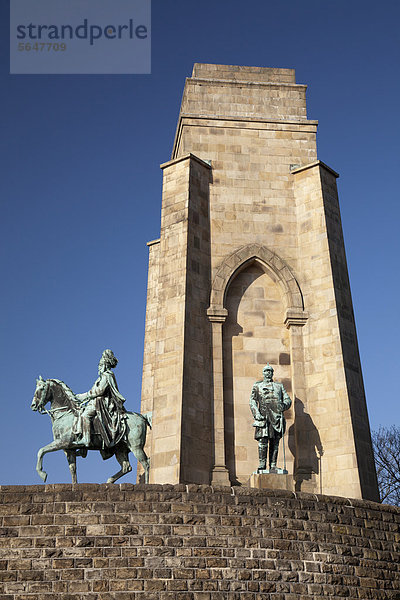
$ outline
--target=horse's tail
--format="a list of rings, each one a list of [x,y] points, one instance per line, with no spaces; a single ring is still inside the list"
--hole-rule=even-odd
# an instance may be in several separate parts
[[[152,412],[148,412],[144,414],[142,414],[142,416],[145,420],[147,425],[152,429]]]

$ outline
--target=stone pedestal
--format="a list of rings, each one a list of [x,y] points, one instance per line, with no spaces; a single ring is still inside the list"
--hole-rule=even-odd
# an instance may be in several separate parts
[[[288,474],[270,473],[252,473],[248,482],[248,487],[260,489],[280,489],[284,490],[293,491],[294,487],[294,481],[292,476]]]

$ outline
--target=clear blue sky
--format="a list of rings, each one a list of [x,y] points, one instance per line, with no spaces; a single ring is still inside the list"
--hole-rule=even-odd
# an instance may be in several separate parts
[[[2,418],[0,483],[28,484],[41,482],[34,469],[37,449],[51,440],[50,419],[30,411],[36,376],[61,378],[76,392],[88,391],[96,378],[98,361],[103,348],[111,347],[120,361],[115,374],[129,409],[139,411],[147,276],[147,241],[159,237],[161,197],[161,163],[169,160],[185,77],[190,76],[194,62],[295,68],[297,82],[308,84],[308,116],[320,121],[318,138],[319,158],[341,174],[338,182],[348,262],[371,426],[399,424],[399,249],[399,42],[400,9],[397,1],[322,0],[286,1],[250,0],[152,1],[152,75],[82,76],[9,75],[9,8],[4,0],[0,4],[1,28],[0,85],[1,245],[1,414]],[[118,470],[114,459],[105,462],[94,452],[86,460],[78,459],[78,480],[99,483]],[[58,453],[44,458],[50,483],[71,481],[64,454]],[[133,481],[132,475],[121,481]]]

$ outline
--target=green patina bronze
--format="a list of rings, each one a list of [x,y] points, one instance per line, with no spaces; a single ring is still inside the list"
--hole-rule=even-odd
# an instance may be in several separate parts
[[[268,364],[263,370],[264,379],[255,383],[252,389],[250,401],[250,408],[255,420],[253,424],[255,428],[255,438],[258,442],[259,446],[259,463],[258,472],[266,472],[267,450],[269,445],[269,472],[288,472],[279,470],[278,471],[276,466],[280,440],[285,432],[286,422],[283,412],[290,408],[292,401],[281,383],[273,382],[273,368]]]
[[[121,470],[108,479],[107,483],[112,483],[132,470],[129,460],[129,452],[131,451],[144,468],[145,482],[148,483],[149,469],[149,460],[143,449],[145,445],[147,426],[151,426],[151,413],[142,414],[126,411],[124,406],[125,398],[120,394],[113,371],[118,362],[112,351],[108,349],[102,353],[98,369],[98,378],[89,392],[75,395],[65,383],[56,379],[37,379],[35,392],[31,406],[32,410],[49,415],[52,421],[53,433],[53,441],[39,450],[36,469],[41,478],[46,482],[47,474],[43,469],[43,456],[47,453],[63,449],[66,454],[73,482],[77,483],[76,466],[76,456],[86,457],[88,450],[99,450],[104,460],[114,455],[121,466]],[[44,407],[50,402],[50,410]]]

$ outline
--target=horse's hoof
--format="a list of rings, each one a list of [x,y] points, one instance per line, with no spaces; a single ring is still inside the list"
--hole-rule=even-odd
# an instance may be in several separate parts
[[[42,471],[40,471],[39,474],[44,483],[46,482],[47,478],[47,473]]]
[[[106,483],[109,484],[110,484],[114,483],[114,479],[113,478],[109,478]]]

